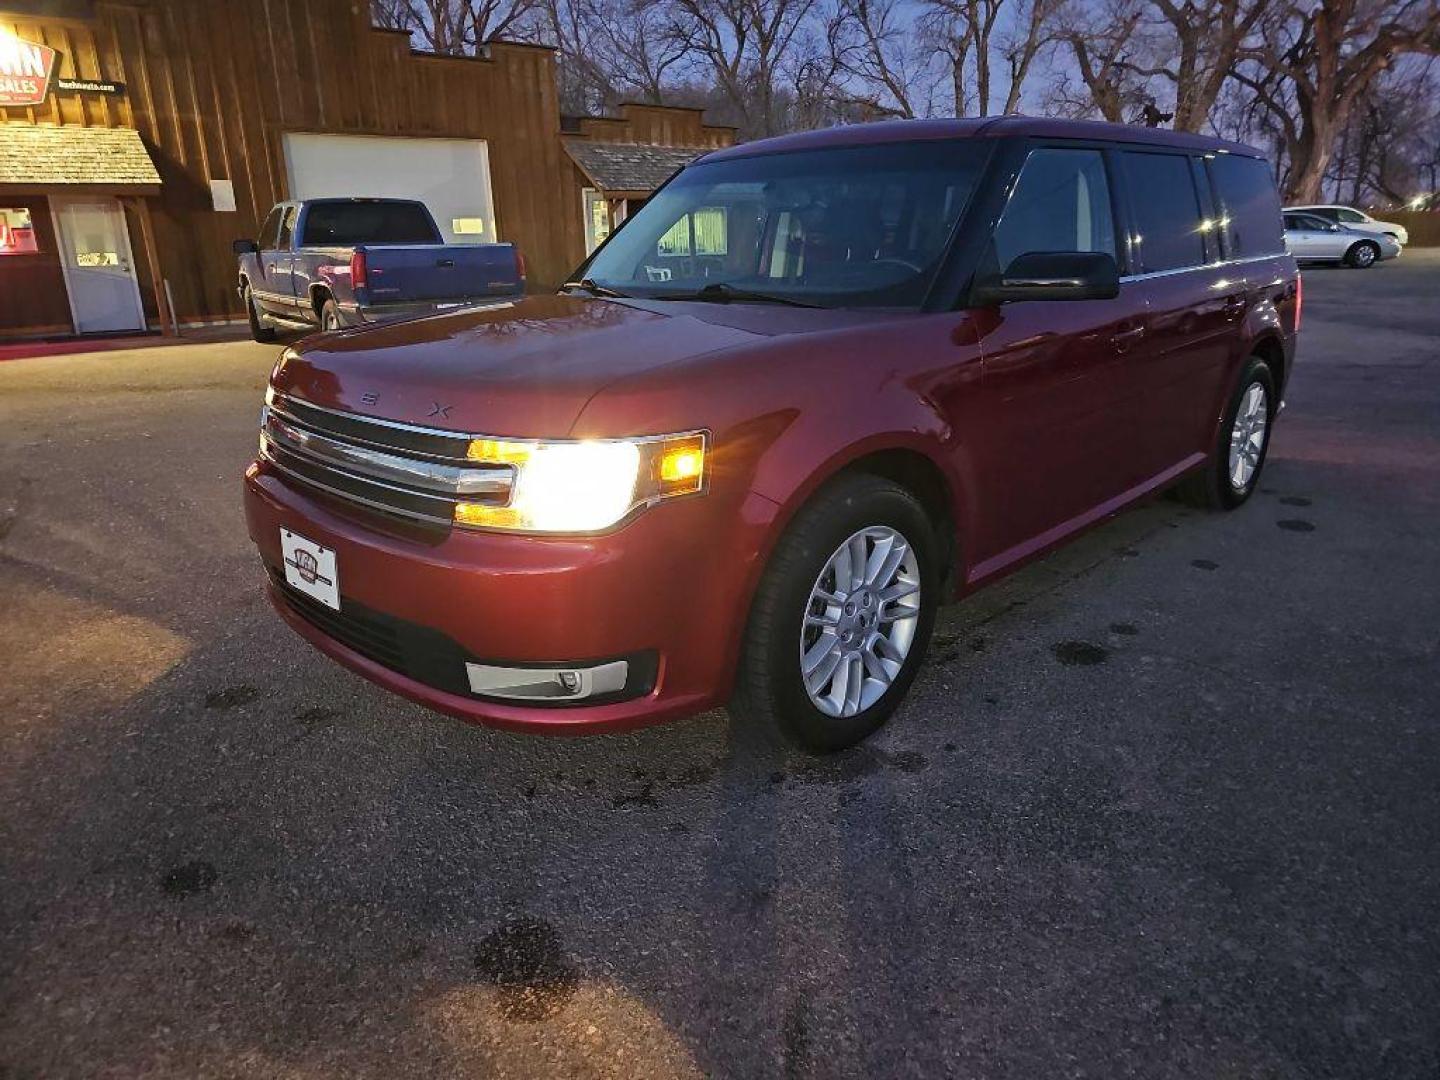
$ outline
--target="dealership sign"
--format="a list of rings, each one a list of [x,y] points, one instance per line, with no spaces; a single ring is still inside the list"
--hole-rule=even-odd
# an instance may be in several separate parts
[[[24,41],[5,33],[0,33],[0,106],[30,106],[42,104],[46,99],[57,56],[56,51],[46,46]]]

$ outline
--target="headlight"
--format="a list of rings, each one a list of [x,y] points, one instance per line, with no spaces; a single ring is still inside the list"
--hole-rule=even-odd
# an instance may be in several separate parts
[[[635,510],[666,498],[704,491],[707,436],[702,431],[677,435],[627,440],[540,442],[476,439],[469,444],[467,459],[479,464],[510,465],[516,472],[508,501],[502,505],[470,501],[457,502],[454,513],[455,524],[486,529],[556,533],[590,533],[610,528]]]

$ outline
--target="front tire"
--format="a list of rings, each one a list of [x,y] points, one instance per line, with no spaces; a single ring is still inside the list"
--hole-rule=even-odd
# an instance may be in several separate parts
[[[1362,269],[1367,269],[1374,265],[1379,259],[1381,254],[1379,246],[1372,241],[1362,241],[1353,245],[1346,253],[1345,262],[1353,268]]]
[[[913,682],[928,644],[940,598],[939,561],[934,527],[916,496],[894,482],[864,473],[835,479],[802,508],[778,544],[758,588],[746,631],[732,711],[743,719],[778,729],[790,741],[808,753],[832,753],[859,743],[889,719]]]
[[[1251,356],[1247,362],[1228,405],[1205,469],[1187,479],[1177,489],[1183,500],[1198,507],[1221,510],[1235,509],[1249,499],[1257,486],[1266,458],[1273,422],[1278,406],[1277,386],[1269,365],[1261,357]]]
[[[250,286],[247,282],[243,291],[243,301],[246,309],[251,336],[254,341],[264,343],[273,342],[276,338],[276,332],[274,328],[265,324],[256,307]]]

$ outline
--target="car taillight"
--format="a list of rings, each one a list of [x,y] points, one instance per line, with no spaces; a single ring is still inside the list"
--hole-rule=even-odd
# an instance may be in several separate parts
[[[1294,332],[1298,333],[1301,323],[1301,318],[1303,303],[1303,275],[1297,271],[1295,299]]]
[[[523,254],[519,248],[515,246],[514,251],[518,278],[523,282],[526,277],[526,264]]]
[[[361,250],[357,250],[352,253],[350,261],[350,267],[351,287],[355,289],[367,287],[367,277],[368,271],[365,253]]]

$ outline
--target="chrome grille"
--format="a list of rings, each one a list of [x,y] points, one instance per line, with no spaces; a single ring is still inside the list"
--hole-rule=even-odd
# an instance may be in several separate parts
[[[425,523],[451,525],[457,499],[500,505],[507,504],[516,477],[512,465],[479,465],[465,458],[471,436],[329,410],[271,391],[262,416],[260,456],[291,479],[341,499]]]

